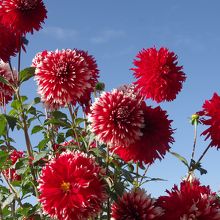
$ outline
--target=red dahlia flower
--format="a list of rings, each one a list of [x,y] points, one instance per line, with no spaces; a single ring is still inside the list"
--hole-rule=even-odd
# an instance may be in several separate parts
[[[21,178],[21,176],[16,173],[16,169],[14,168],[9,168],[5,170],[4,169],[3,173],[6,178],[10,181],[20,180]],[[24,153],[21,151],[14,150],[10,153],[9,158],[10,163],[11,161],[11,165],[17,164],[16,163],[20,157],[21,158],[22,158]]]
[[[158,198],[157,205],[164,209],[165,213],[161,218],[161,220],[178,220],[176,219],[183,220],[193,219],[200,220],[216,220],[220,219],[220,203],[218,199],[217,200],[217,195],[210,190],[209,186],[201,186],[199,180],[193,180],[192,182],[186,181],[181,182],[180,189],[175,185],[172,189],[172,191],[167,190],[168,196],[162,196]]]
[[[18,47],[16,35],[8,28],[7,28],[1,24],[0,25],[0,60],[1,58],[4,62],[8,62],[11,56],[15,56],[18,51]]]
[[[12,98],[12,97],[14,93],[14,90],[8,85],[4,83],[0,82],[0,106],[4,106],[6,104],[13,99]],[[5,62],[0,61],[0,76],[4,78],[9,82],[12,84],[14,83],[17,78],[17,75],[15,70],[13,70],[13,74],[10,68],[8,63],[3,63]]]
[[[0,19],[1,23],[7,27],[12,29],[13,31],[14,32],[20,36],[24,35],[28,32],[34,33],[33,32],[34,28],[37,32],[41,27],[41,23],[43,23],[45,18],[47,18],[46,13],[47,15],[47,11],[44,4],[41,0],[1,0],[0,3]]]
[[[87,96],[88,92],[90,92],[94,86],[98,73],[97,66],[94,59],[85,52],[76,49],[72,50],[67,48],[66,50],[46,51],[37,54],[33,61],[32,66],[36,67],[35,75],[35,79],[38,85],[38,91],[41,96],[42,100],[48,108],[52,109],[56,108],[63,107],[68,104],[72,103],[76,103],[83,95]]]
[[[199,114],[200,116],[204,116],[203,117],[201,120],[201,122],[205,125],[209,126],[210,127],[201,134],[206,136],[205,140],[209,138],[211,139],[210,146],[213,146],[218,148],[219,150],[220,146],[220,96],[216,93],[214,93],[213,98],[212,96],[211,100],[206,100],[204,104],[203,105],[203,109]]]
[[[91,123],[92,130],[100,141],[111,145],[115,144],[119,144],[126,145],[134,142],[139,139],[142,134],[140,130],[143,126],[143,110],[141,109],[141,105],[143,102],[142,98],[134,89],[133,93],[129,90],[133,88],[125,86],[118,89],[115,89],[111,92],[104,92],[93,104],[91,108],[91,112],[89,116]]]
[[[88,157],[86,154],[75,151],[76,152],[64,152],[59,157],[55,158],[43,168],[39,181],[40,201],[42,205],[44,212],[48,214],[51,218],[56,218],[60,220],[68,220],[72,219],[77,220],[87,219],[90,217],[96,216],[101,209],[102,205],[106,198],[105,189],[105,184],[102,179],[101,175],[104,174],[101,168],[96,163],[92,157]]]
[[[126,193],[120,198],[117,202],[113,203],[111,210],[112,210],[112,216],[111,220],[149,220],[156,219],[163,214],[163,212],[161,208],[155,206],[155,201],[150,197],[151,196],[146,194],[144,190],[138,189],[134,189],[132,192]]]
[[[154,48],[144,49],[138,53],[137,58],[133,63],[137,67],[130,69],[134,71],[134,76],[138,79],[135,83],[142,93],[146,98],[150,98],[158,102],[167,101],[171,101],[175,99],[177,94],[179,93],[182,88],[182,83],[185,81],[186,77],[182,70],[182,66],[177,66],[178,62],[177,61],[177,56],[173,53],[175,52],[171,52],[166,48],[161,47],[158,51]]]
[[[111,148],[112,151],[120,156],[123,160],[128,161],[132,160],[135,162],[140,161],[138,162],[149,164],[153,163],[156,158],[161,160],[169,149],[169,145],[175,141],[172,136],[173,132],[171,125],[172,120],[168,120],[166,111],[164,111],[159,107],[154,108],[146,106],[146,104],[142,106],[144,115],[144,126],[141,131],[142,135],[139,140],[138,140],[132,144],[128,145],[116,145]]]

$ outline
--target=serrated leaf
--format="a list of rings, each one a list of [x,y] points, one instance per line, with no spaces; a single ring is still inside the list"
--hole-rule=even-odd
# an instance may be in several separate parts
[[[19,76],[20,80],[20,84],[21,83],[28,80],[32,77],[33,77],[35,73],[35,69],[37,68],[33,67],[29,67],[27,68],[23,69],[25,70],[20,71]]]
[[[170,150],[170,153],[178,159],[186,166],[187,166],[188,170],[189,169],[189,165],[186,159],[187,158],[185,158],[179,154],[175,152],[171,152]]]
[[[9,129],[10,127],[12,131],[13,131],[15,127],[17,122],[17,118],[12,116],[6,115],[5,116],[5,117],[8,123],[9,127]]]
[[[43,127],[39,125],[35,125],[37,126],[34,126],[31,132],[31,134],[34,134],[42,130],[43,128]]]
[[[51,139],[47,138],[42,140],[41,140],[37,146],[39,150],[42,150],[50,140]]]
[[[7,198],[3,203],[2,205],[2,209],[3,209],[11,203],[13,203],[11,202],[15,199],[15,195],[14,194],[10,194]]]
[[[5,133],[6,129],[7,121],[5,115],[1,114],[0,115],[0,135],[3,135]]]

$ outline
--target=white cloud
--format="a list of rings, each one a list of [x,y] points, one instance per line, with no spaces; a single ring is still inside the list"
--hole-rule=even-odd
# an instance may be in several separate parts
[[[91,38],[91,42],[93,43],[100,44],[108,42],[114,39],[120,38],[125,36],[125,32],[122,30],[118,30],[109,29],[109,30],[102,31],[99,35]]]
[[[79,33],[77,30],[64,28],[60,27],[45,27],[42,32],[45,34],[58,39],[60,40],[64,40],[68,38],[75,39],[78,37]]]

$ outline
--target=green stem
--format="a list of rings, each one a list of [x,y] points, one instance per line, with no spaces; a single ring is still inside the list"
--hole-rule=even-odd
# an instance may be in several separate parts
[[[141,176],[140,185],[141,187],[144,177],[146,174],[150,166],[150,164],[148,164],[146,168],[142,177]]]
[[[136,164],[136,183],[137,181],[136,186],[140,185],[139,184],[139,182],[138,184],[139,178],[138,179],[139,175],[139,165],[137,161]]]

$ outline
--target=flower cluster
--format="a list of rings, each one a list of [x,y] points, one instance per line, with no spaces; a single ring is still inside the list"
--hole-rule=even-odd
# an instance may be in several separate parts
[[[178,219],[183,220],[187,219],[210,220],[215,220],[220,219],[220,203],[217,197],[216,193],[211,192],[209,186],[202,186],[199,181],[195,179],[192,182],[188,181],[183,181],[180,185],[180,189],[175,185],[170,192],[167,189],[168,196],[163,196],[159,197],[157,201],[157,205],[161,207],[165,211],[164,215],[159,219],[164,220],[176,220]]]
[[[43,207],[44,211],[54,218],[62,219],[66,220],[71,219],[79,220],[88,218],[94,216],[96,216],[101,209],[103,203],[106,199],[106,187],[102,177],[104,173],[91,156],[89,158],[86,154],[76,151],[73,152],[64,152],[58,157],[50,161],[43,169],[39,181],[40,201]]]
[[[56,109],[65,106],[69,104],[74,104],[77,102],[88,104],[90,96],[90,94],[93,90],[97,82],[98,74],[97,64],[92,56],[88,55],[88,53],[77,49],[72,50],[67,48],[66,50],[46,51],[37,54],[33,61],[32,65],[36,68],[35,75],[35,79],[38,85],[38,91],[40,95],[42,100],[49,109]]]

